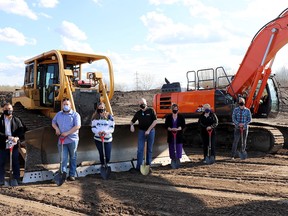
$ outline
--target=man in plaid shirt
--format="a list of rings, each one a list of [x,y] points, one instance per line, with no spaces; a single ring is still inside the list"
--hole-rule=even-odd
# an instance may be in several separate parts
[[[241,136],[241,130],[239,129],[243,128],[243,149],[241,149],[241,151],[245,151],[246,149],[246,144],[248,132],[248,125],[251,121],[251,119],[252,119],[250,110],[246,107],[245,106],[245,99],[243,98],[239,98],[239,106],[234,109],[233,112],[232,116],[232,120],[235,126],[234,131],[234,139],[232,147],[232,161],[235,157],[237,152],[237,148],[239,140]]]

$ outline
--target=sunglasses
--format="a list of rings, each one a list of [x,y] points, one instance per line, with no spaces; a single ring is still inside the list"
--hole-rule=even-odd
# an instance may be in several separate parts
[[[65,101],[69,101],[69,98],[64,98],[62,101],[64,102]]]

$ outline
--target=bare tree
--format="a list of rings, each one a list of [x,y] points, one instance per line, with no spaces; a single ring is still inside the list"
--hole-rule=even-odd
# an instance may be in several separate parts
[[[280,86],[288,87],[288,70],[284,65],[281,69],[276,71],[277,77],[277,81],[282,85]]]
[[[153,86],[155,79],[156,78],[152,76],[154,75],[147,73],[139,75],[139,90],[147,90],[151,89],[152,85]]]

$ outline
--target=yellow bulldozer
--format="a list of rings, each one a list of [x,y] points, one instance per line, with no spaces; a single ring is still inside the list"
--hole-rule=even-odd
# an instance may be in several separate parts
[[[57,112],[61,110],[61,102],[63,98],[67,98],[71,101],[72,109],[77,111],[81,115],[82,126],[79,133],[80,139],[77,154],[77,173],[78,177],[84,176],[100,172],[99,157],[95,146],[90,124],[92,115],[97,104],[102,100],[106,105],[107,112],[113,113],[110,103],[114,93],[114,77],[112,64],[108,56],[58,50],[52,50],[29,59],[25,61],[25,69],[24,84],[22,88],[15,91],[12,98],[12,103],[14,107],[14,113],[21,118],[27,130],[25,133],[25,147],[20,148],[20,152],[25,162],[25,166],[23,180],[24,183],[40,181],[44,181],[52,179],[59,166],[59,156],[57,148],[57,137],[51,126],[51,120]],[[133,167],[136,160],[137,142],[137,134],[130,134],[129,127],[130,118],[120,124],[115,116],[116,121],[111,158],[111,165],[112,171],[126,171]],[[152,164],[160,164],[164,165],[170,163],[166,140],[166,131],[160,123],[156,128],[156,133],[160,135],[156,137],[153,152],[153,160]],[[184,152],[183,162],[189,160]],[[82,76],[84,69],[86,74],[85,81]],[[104,74],[109,83],[104,82]]]

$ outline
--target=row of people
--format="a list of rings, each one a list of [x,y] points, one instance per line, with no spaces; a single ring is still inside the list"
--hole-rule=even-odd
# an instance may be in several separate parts
[[[78,132],[81,126],[81,119],[79,113],[71,109],[71,102],[65,98],[62,102],[63,109],[56,114],[52,121],[52,126],[55,130],[56,135],[64,137],[62,172],[67,172],[68,155],[69,157],[69,167],[70,165],[68,180],[75,181],[77,162],[77,150],[79,139]],[[134,115],[130,123],[130,131],[135,132],[134,124],[138,121],[138,137],[137,160],[136,170],[140,170],[140,166],[142,165],[145,142],[147,139],[147,159],[146,164],[151,166],[153,146],[155,137],[155,127],[157,123],[157,117],[154,109],[147,106],[147,102],[143,97],[139,102],[140,109]],[[24,127],[20,119],[13,115],[13,109],[12,104],[8,103],[3,106],[3,114],[0,119],[0,185],[4,185],[5,169],[5,163],[9,152],[6,145],[6,141],[9,140],[16,144],[24,139]],[[113,116],[105,111],[105,103],[99,103],[96,110],[91,119],[91,129],[94,134],[95,143],[99,153],[101,165],[104,165],[104,155],[101,136],[104,136],[104,146],[106,158],[106,163],[109,163],[111,154],[112,144],[112,133],[114,132],[115,124]],[[178,160],[182,157],[183,131],[185,127],[185,118],[179,112],[179,108],[177,104],[173,104],[171,108],[171,114],[167,115],[165,119],[165,126],[167,130],[167,141],[171,160]],[[198,122],[200,126],[200,133],[203,144],[203,150],[204,162],[207,157],[209,141],[209,136],[211,136],[211,156],[215,158],[215,146],[216,128],[218,124],[218,119],[215,113],[213,113],[209,104],[203,105],[204,111],[200,116]],[[248,132],[248,125],[251,121],[251,113],[249,109],[245,107],[245,102],[244,98],[239,98],[239,106],[234,109],[232,119],[235,126],[234,133],[234,139],[232,147],[232,160],[236,156],[237,147],[242,130],[243,134],[244,151],[246,148],[246,143]],[[13,147],[13,178],[20,182],[20,173],[18,144]],[[61,144],[59,138],[58,149],[60,153]],[[209,135],[208,130],[213,132]]]

